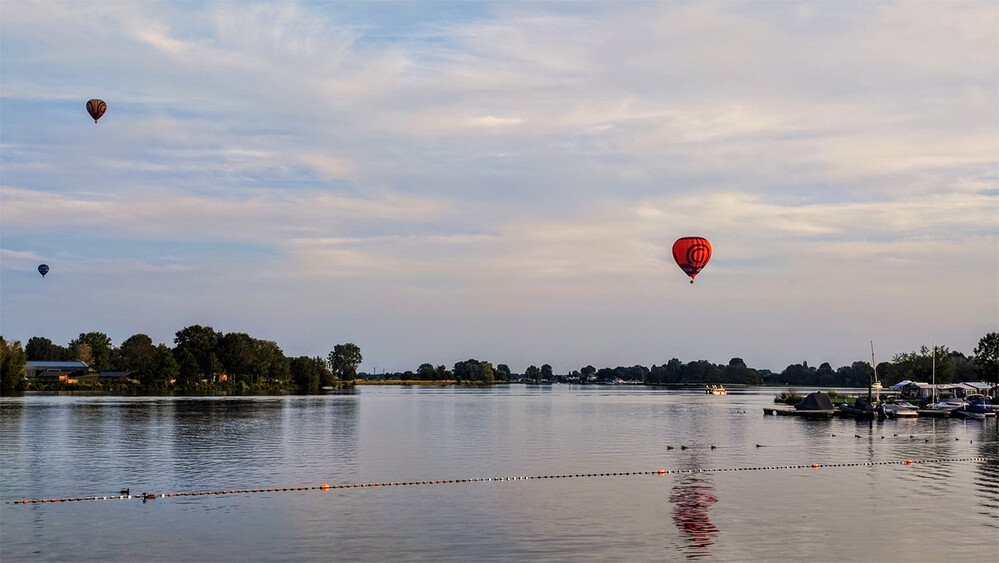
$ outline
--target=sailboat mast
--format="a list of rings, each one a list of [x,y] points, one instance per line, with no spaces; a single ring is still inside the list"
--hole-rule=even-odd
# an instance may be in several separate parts
[[[876,384],[878,383],[878,379],[876,371],[876,366],[874,350],[873,341],[870,341],[871,343],[872,359],[871,364],[872,366],[874,383]],[[877,396],[877,400],[880,401],[880,384],[875,387],[878,389]],[[869,394],[869,401],[870,399],[870,392]]]
[[[874,378],[876,377],[876,374],[872,374],[869,378],[868,393],[867,399],[870,403],[872,399],[872,391]],[[871,340],[872,346],[872,368],[873,366],[873,343]]]
[[[934,405],[936,404],[936,395],[935,372],[935,361],[936,351],[935,340],[933,343],[933,354],[931,363],[932,367],[932,396],[933,396],[932,400]]]

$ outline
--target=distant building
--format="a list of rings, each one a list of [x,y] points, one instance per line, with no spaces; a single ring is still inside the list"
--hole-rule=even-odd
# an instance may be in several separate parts
[[[955,391],[957,397],[965,397],[971,395],[988,395],[992,385],[986,382],[979,381],[973,382],[962,382],[957,384],[958,387]]]
[[[74,384],[79,381],[73,376],[64,372],[47,371],[38,375],[34,380],[41,383],[63,383]]]
[[[903,397],[922,399],[930,398],[934,395],[939,398],[956,397],[963,397],[975,394],[988,395],[994,386],[985,382],[968,382],[941,384],[934,385],[929,383],[906,381],[891,387],[900,390]]]
[[[59,375],[70,377],[84,375],[90,372],[89,366],[85,363],[81,361],[27,361],[25,365],[25,379],[32,380],[46,381],[54,379],[60,382]]]

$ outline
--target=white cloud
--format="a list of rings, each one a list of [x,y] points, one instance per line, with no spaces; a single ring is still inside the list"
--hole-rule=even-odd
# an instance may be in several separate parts
[[[649,335],[694,296],[672,263],[668,246],[681,234],[706,234],[716,245],[716,255],[703,277],[708,311],[691,333],[725,330],[726,341],[767,349],[767,334],[787,348],[809,344],[777,326],[803,317],[827,319],[830,325],[883,323],[887,330],[916,332],[911,302],[942,294],[936,326],[967,327],[995,302],[997,215],[995,165],[999,147],[999,66],[993,2],[856,3],[848,9],[826,3],[680,3],[496,4],[442,21],[428,4],[426,14],[398,27],[373,4],[364,11],[378,25],[366,25],[341,4],[257,3],[13,2],[3,7],[3,169],[2,206],[4,304],[21,297],[10,273],[65,245],[63,273],[91,247],[105,248],[100,267],[153,280],[172,309],[164,318],[181,318],[177,286],[205,292],[191,312],[251,310],[271,327],[290,309],[309,320],[347,310],[371,336],[394,315],[413,320],[398,335],[418,333],[422,317],[437,318],[440,333],[405,343],[409,349],[481,338],[512,350],[510,333],[546,314],[573,330],[571,339],[540,329],[532,346],[584,354],[609,337],[629,352],[654,348]],[[111,107],[98,126],[86,119],[82,102],[99,94]],[[310,303],[335,290],[344,298],[315,312]],[[31,322],[5,313],[5,328]],[[105,294],[133,295],[110,282]],[[239,306],[251,291],[254,305]]]
[[[362,199],[318,192],[254,191],[241,198],[233,199],[192,194],[138,190],[123,194],[62,194],[8,187],[2,189],[4,228],[27,232],[49,231],[53,224],[72,229],[86,228],[123,238],[144,238],[193,241],[206,240],[228,240],[273,245],[291,236],[306,234],[324,236],[369,221],[416,223],[432,222],[449,208],[446,202],[389,193],[374,198]]]

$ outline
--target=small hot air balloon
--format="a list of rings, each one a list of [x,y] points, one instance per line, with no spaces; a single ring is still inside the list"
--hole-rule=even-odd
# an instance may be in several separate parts
[[[49,266],[46,264],[40,264],[37,269],[40,274],[44,279],[45,275],[49,272]]]
[[[95,122],[96,123],[105,112],[107,108],[107,104],[103,100],[97,99],[92,99],[87,102],[86,107],[88,112]]]
[[[691,279],[690,283],[694,284],[694,279],[701,269],[705,267],[711,257],[712,251],[710,243],[707,239],[700,237],[683,237],[674,242],[672,249],[673,257],[678,265]]]

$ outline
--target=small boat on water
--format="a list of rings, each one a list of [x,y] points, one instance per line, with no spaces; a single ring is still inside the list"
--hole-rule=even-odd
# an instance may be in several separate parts
[[[965,404],[951,411],[951,416],[956,417],[979,420],[983,420],[988,416],[995,416],[996,414],[994,407],[983,395],[971,395],[965,398]]]
[[[831,417],[835,414],[836,410],[828,394],[823,392],[813,392],[794,405],[794,409],[800,416],[813,417]]]
[[[876,406],[866,399],[862,398],[857,398],[853,404],[849,404],[845,403],[840,405],[840,410],[845,414],[850,417],[863,420],[882,419],[887,416],[886,411],[883,405]]]
[[[709,394],[717,396],[723,396],[727,395],[727,391],[723,385],[712,385],[706,389],[706,394]]]
[[[952,411],[964,407],[967,402],[962,398],[958,398],[954,397],[952,398],[943,399],[933,404],[930,408],[934,410],[945,410]]]
[[[951,417],[955,418],[959,418],[975,420],[985,420],[987,414],[978,412],[973,412],[966,410],[962,407],[951,411]]]
[[[888,418],[907,418],[918,417],[918,407],[907,402],[897,402],[893,403],[884,403],[883,407]]]

